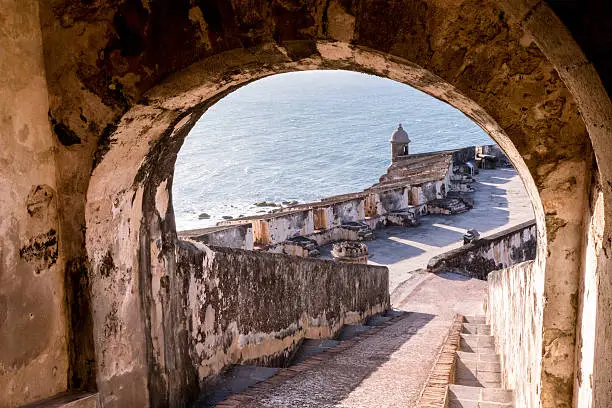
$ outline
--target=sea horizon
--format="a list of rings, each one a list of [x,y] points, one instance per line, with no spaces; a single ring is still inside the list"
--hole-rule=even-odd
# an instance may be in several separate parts
[[[420,153],[495,143],[481,128],[455,108],[407,85],[370,75],[345,71],[307,71],[270,76],[246,85],[216,103],[199,120],[186,139],[177,159],[173,184],[173,203],[178,231],[213,226],[224,218],[264,214],[274,208],[255,205],[262,202],[287,203],[314,202],[326,197],[360,191],[377,182],[390,163],[389,138],[400,122],[411,138],[410,153]]]

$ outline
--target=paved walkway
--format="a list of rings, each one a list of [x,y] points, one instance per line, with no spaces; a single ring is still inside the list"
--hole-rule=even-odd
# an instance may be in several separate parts
[[[496,233],[534,218],[531,202],[517,173],[513,168],[502,168],[493,170],[481,170],[473,186],[475,190],[473,196],[475,205],[473,209],[465,213],[456,215],[429,215],[421,218],[421,225],[415,228],[391,227],[376,232],[376,240],[367,243],[370,255],[370,264],[387,266],[390,271],[390,289],[393,304],[398,294],[394,292],[401,283],[413,278],[411,271],[426,267],[429,260],[435,256],[461,246],[463,234],[469,229],[474,228],[478,230],[482,237]]]
[[[390,270],[390,287],[394,308],[409,312],[407,317],[367,337],[341,352],[320,354],[325,361],[304,370],[241,405],[247,407],[414,407],[439,350],[453,322],[455,314],[472,315],[483,315],[486,282],[451,273],[434,274],[413,270],[425,267],[431,257],[460,245],[465,229],[476,228],[485,236],[533,218],[531,204],[515,171],[511,169],[500,169],[481,172],[474,196],[475,208],[467,213],[451,216],[431,216],[423,217],[421,226],[416,228],[390,228],[377,233],[377,239],[367,243],[373,257],[371,263],[388,266]]]
[[[454,274],[420,274],[420,283],[406,292],[400,304],[402,309],[412,311],[405,318],[358,342],[353,346],[339,353],[325,353],[320,355],[325,359],[321,364],[311,367],[257,396],[255,400],[243,403],[242,407],[352,407],[410,407],[415,405],[440,348],[448,332],[455,313],[470,314],[481,314],[486,282],[470,279]]]

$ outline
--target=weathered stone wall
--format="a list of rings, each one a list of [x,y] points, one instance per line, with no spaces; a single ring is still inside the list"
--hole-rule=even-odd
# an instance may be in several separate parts
[[[466,163],[470,161],[474,161],[475,157],[476,151],[477,146],[471,146],[473,147],[468,147],[457,150],[453,152],[453,162],[456,164]]]
[[[501,357],[503,386],[515,392],[516,407],[527,408],[540,408],[541,386],[541,374],[543,330],[544,288],[544,270],[537,262],[529,261],[514,265],[509,268],[492,272],[488,276],[488,289],[487,318],[496,341],[496,347]]]
[[[406,209],[408,206],[409,198],[408,187],[402,187],[400,188],[378,192],[378,197],[379,207],[378,215],[383,215],[396,210]]]
[[[486,280],[490,272],[509,267],[515,264],[536,259],[537,249],[537,238],[536,225],[534,221],[529,221],[508,229],[473,242],[432,258],[428,264],[428,270],[453,270],[478,279]]]
[[[314,220],[312,210],[292,213],[277,217],[270,218],[265,221],[267,223],[270,240],[273,243],[281,242],[298,235],[308,235],[314,233]]]
[[[365,216],[364,203],[364,199],[360,197],[356,199],[350,199],[336,203],[330,206],[333,214],[331,221],[327,220],[331,226],[340,226],[343,222],[363,220]]]
[[[306,237],[315,241],[319,247],[320,246],[339,241],[357,241],[359,238],[357,231],[352,230],[340,227],[334,227],[311,234]],[[308,252],[298,245],[289,241],[283,241],[283,242],[271,245],[265,248],[265,252],[280,253],[297,256],[308,256]]]
[[[481,146],[477,149],[477,153],[480,153],[495,156],[499,165],[505,165],[509,163],[507,156],[504,153],[498,146],[494,145],[485,145]]]
[[[190,2],[154,1],[77,2],[72,0],[40,2],[41,41],[33,4],[6,0],[2,5],[2,119],[2,273],[2,291],[9,313],[2,317],[3,344],[38,344],[13,369],[36,360],[37,369],[64,353],[66,345],[80,352],[71,367],[81,367],[78,358],[95,362],[103,403],[134,406],[163,405],[167,392],[160,380],[171,367],[160,350],[172,357],[173,343],[163,343],[159,311],[173,302],[163,302],[161,281],[172,274],[174,224],[170,190],[174,157],[187,131],[211,104],[244,83],[272,74],[302,69],[348,69],[372,73],[412,85],[462,110],[498,142],[524,179],[538,217],[539,256],[545,275],[545,303],[542,345],[542,378],[542,407],[569,407],[575,376],[571,357],[574,353],[580,279],[586,259],[596,263],[597,286],[593,404],[598,407],[612,406],[612,356],[610,349],[612,282],[610,270],[612,208],[606,205],[598,225],[604,224],[601,250],[595,258],[584,258],[584,220],[591,170],[599,169],[604,203],[612,197],[612,164],[609,137],[612,131],[612,104],[594,66],[547,4],[570,2],[530,0],[500,0],[310,1]],[[17,256],[24,242],[52,229],[52,217],[30,228],[31,216],[22,210],[31,187],[45,184],[56,191],[58,244],[57,274],[43,273],[38,281],[26,277],[35,269]],[[26,338],[20,330],[29,315],[23,297],[48,305],[49,319],[33,320],[30,332],[47,332],[46,325],[62,326],[57,309],[76,305],[69,322],[83,322],[93,315],[96,344],[95,360],[80,341],[87,338],[87,328],[72,324],[65,338]],[[25,399],[49,382],[34,374],[21,377],[23,388],[16,398]],[[96,306],[89,312],[84,299],[63,295],[61,281],[69,282],[82,295],[92,290]],[[596,27],[584,22],[582,10],[592,10],[591,2],[584,2],[568,18],[577,27]],[[55,140],[37,136],[42,111],[47,112]],[[29,145],[13,123],[31,123]],[[43,50],[44,68],[31,57]],[[603,44],[597,28],[592,43]],[[56,156],[55,166],[48,165],[49,156]]]
[[[179,233],[179,237],[197,241],[207,245],[252,250],[254,245],[253,238],[253,228],[251,223],[217,227],[207,229],[186,231]]]
[[[181,241],[178,251],[179,275],[185,290],[189,349],[199,381],[204,381],[230,363],[247,363],[280,364],[288,358],[303,338],[331,337],[345,324],[358,322],[389,307],[388,268],[291,257],[283,255],[224,248],[208,248]]]
[[[576,346],[576,357],[575,361],[576,373],[574,381],[574,394],[573,402],[575,408],[592,408],[595,384],[593,380],[594,369],[601,356],[596,354],[596,341],[598,332],[601,332],[601,327],[597,327],[598,312],[597,307],[599,294],[600,276],[601,271],[597,270],[597,258],[601,253],[604,242],[603,223],[604,211],[604,202],[602,189],[599,180],[595,180],[594,187],[591,192],[590,210],[585,215],[585,240],[583,272],[580,284],[580,291],[578,295],[579,313],[577,321]]]
[[[410,199],[409,200],[411,205],[421,205],[433,200],[444,197],[443,189],[446,189],[447,184],[450,184],[450,178],[448,178],[448,182],[446,176],[445,179],[438,181],[433,181],[427,182],[414,186],[412,186],[409,195]]]
[[[57,145],[52,133],[47,114],[49,108],[47,84],[44,69],[42,35],[39,23],[38,1],[29,0],[21,1],[1,0],[0,5],[0,253],[0,407],[17,406],[64,391],[67,387],[69,372],[69,323],[65,287],[65,258],[63,248],[59,245],[60,237],[55,153]]]

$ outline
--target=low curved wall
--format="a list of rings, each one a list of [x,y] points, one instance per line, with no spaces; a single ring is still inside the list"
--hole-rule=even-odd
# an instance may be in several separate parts
[[[506,268],[518,263],[536,259],[537,246],[536,223],[532,220],[476,241],[432,258],[428,264],[427,269],[434,272],[442,269],[461,273],[477,279],[486,280],[490,272]]]

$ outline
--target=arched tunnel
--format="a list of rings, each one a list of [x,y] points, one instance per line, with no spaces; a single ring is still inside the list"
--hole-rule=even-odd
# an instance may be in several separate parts
[[[185,137],[203,113],[218,100],[247,83],[277,73],[316,69],[361,71],[410,85],[454,106],[483,128],[503,149],[522,178],[535,209],[538,240],[537,259],[519,281],[493,292],[521,307],[492,317],[491,325],[508,337],[501,352],[507,385],[515,390],[517,407],[605,407],[612,404],[612,355],[610,351],[612,282],[608,275],[612,222],[608,200],[612,195],[612,104],[610,98],[612,63],[612,7],[604,1],[510,0],[276,0],[194,1],[141,0],[80,2],[65,0],[49,2],[2,0],[0,41],[2,76],[0,87],[0,210],[0,406],[18,406],[73,391],[95,390],[100,406],[186,406],[205,385],[206,373],[191,334],[194,316],[206,309],[206,298],[194,306],[185,300],[191,288],[186,275],[199,268],[200,279],[206,280],[206,256],[186,252],[177,235],[172,204],[172,184],[176,157]],[[219,369],[231,359],[227,356],[209,363]]]

